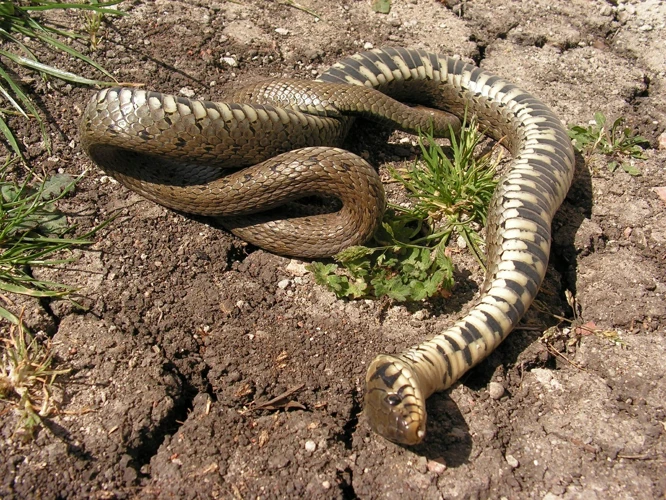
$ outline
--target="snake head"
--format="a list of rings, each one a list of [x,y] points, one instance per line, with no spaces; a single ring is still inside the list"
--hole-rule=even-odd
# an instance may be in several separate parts
[[[387,355],[379,355],[371,364],[368,370],[366,378],[365,411],[372,429],[390,441],[406,445],[412,445],[420,443],[425,435],[426,418],[425,401],[415,371],[402,359]]]

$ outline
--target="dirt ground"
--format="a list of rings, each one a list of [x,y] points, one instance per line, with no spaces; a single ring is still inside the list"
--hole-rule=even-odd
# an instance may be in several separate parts
[[[129,0],[119,6],[130,15],[104,24],[104,39],[93,56],[122,81],[144,83],[147,89],[218,100],[224,88],[270,77],[313,78],[337,60],[370,46],[416,47],[459,56],[508,79],[542,98],[566,123],[587,124],[597,110],[611,117],[623,116],[652,142],[646,160],[633,160],[642,176],[608,172],[603,158],[578,159],[576,180],[554,223],[554,246],[548,276],[537,301],[517,331],[492,355],[451,390],[430,398],[428,437],[424,444],[410,448],[396,446],[371,433],[360,409],[367,363],[379,352],[396,352],[440,331],[465,312],[483,276],[467,255],[456,251],[457,281],[453,297],[405,306],[379,301],[344,302],[315,283],[302,262],[258,251],[207,222],[162,209],[121,187],[93,166],[78,146],[77,125],[91,90],[57,82],[31,84],[47,113],[54,153],[46,155],[37,129],[13,122],[34,166],[47,172],[86,173],[76,193],[60,205],[83,229],[121,213],[70,269],[39,273],[79,287],[84,312],[65,301],[26,302],[29,325],[51,336],[58,362],[74,370],[60,381],[61,411],[26,445],[14,436],[16,418],[0,401],[0,497],[5,498],[435,498],[646,499],[666,496],[666,204],[653,188],[666,186],[666,87],[666,4],[658,0],[552,2],[394,0],[390,15],[374,14],[368,0],[298,0],[320,18],[275,1]],[[417,150],[408,144],[374,146],[371,127],[359,127],[357,142],[385,172],[386,164],[412,160]],[[580,306],[580,319],[612,333],[576,336],[575,331],[542,338],[544,330],[558,323],[549,312],[573,318],[563,291],[572,290]],[[251,401],[266,401],[297,387],[289,399],[303,408],[253,411]],[[89,69],[60,55],[42,54],[44,61],[92,76]],[[71,28],[82,25],[80,16],[60,19]]]

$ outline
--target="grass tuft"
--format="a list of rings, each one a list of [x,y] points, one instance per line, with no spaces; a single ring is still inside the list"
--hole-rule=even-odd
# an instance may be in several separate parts
[[[46,148],[50,151],[50,143],[44,122],[34,102],[18,82],[11,68],[11,63],[36,72],[43,78],[53,77],[78,84],[109,86],[116,83],[112,75],[101,66],[79,51],[62,41],[82,38],[82,35],[50,26],[41,22],[35,14],[49,10],[83,10],[96,15],[123,15],[125,14],[109,7],[119,3],[123,0],[108,0],[104,2],[92,0],[90,4],[62,3],[45,0],[32,0],[28,3],[15,0],[0,1],[0,40],[3,48],[0,48],[0,131],[10,147],[18,157],[24,160],[19,142],[7,123],[7,117],[13,115],[36,120],[39,125]],[[106,81],[90,79],[40,62],[35,52],[36,48],[49,51],[60,51],[86,63],[113,81]]]
[[[568,133],[573,142],[575,148],[581,153],[588,157],[595,153],[599,153],[608,157],[609,161],[607,165],[610,172],[614,172],[620,167],[626,172],[634,176],[640,175],[640,171],[626,160],[631,158],[638,159],[645,159],[644,148],[649,146],[649,142],[630,128],[624,126],[625,119],[621,117],[616,119],[612,124],[608,125],[606,116],[600,112],[596,112],[594,118],[594,123],[586,127],[576,126],[570,126]]]
[[[49,344],[41,344],[25,329],[20,321],[15,325],[11,325],[6,336],[0,337],[0,400],[8,404],[18,415],[17,435],[24,441],[29,441],[34,435],[35,430],[42,424],[42,419],[50,416],[58,409],[51,396],[53,385],[57,376],[67,373],[71,370],[54,368]]]
[[[452,264],[445,248],[454,233],[462,237],[482,265],[479,230],[485,225],[488,206],[496,184],[494,176],[500,158],[491,151],[479,157],[474,153],[482,138],[476,119],[472,119],[469,123],[464,123],[460,136],[451,140],[453,159],[449,159],[431,135],[426,134],[419,137],[423,160],[402,171],[391,170],[392,176],[405,187],[411,202],[409,207],[390,205],[380,228],[373,237],[372,246],[353,246],[334,256],[335,263],[315,262],[309,266],[318,284],[326,286],[340,298],[388,297],[397,301],[419,301],[439,293],[445,295],[452,285]]]
[[[75,231],[76,226],[69,225],[65,216],[56,209],[56,202],[73,191],[79,179],[64,175],[54,175],[35,187],[30,187],[30,178],[19,184],[7,180],[6,172],[11,162],[7,162],[0,170],[0,292],[7,292],[40,298],[54,298],[66,296],[74,291],[71,287],[58,283],[36,279],[32,275],[32,269],[36,267],[53,267],[70,263],[73,259],[69,257],[59,257],[63,252],[92,243],[89,239],[102,225],[78,238],[66,237]],[[0,305],[0,316],[18,325],[18,317]]]

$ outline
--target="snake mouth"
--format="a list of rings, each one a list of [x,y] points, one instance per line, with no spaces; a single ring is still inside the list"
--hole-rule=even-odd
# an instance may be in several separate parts
[[[375,359],[368,370],[365,400],[365,411],[372,429],[390,441],[405,445],[414,445],[420,443],[425,436],[426,419],[425,404],[415,373],[401,360],[392,356],[382,355]]]

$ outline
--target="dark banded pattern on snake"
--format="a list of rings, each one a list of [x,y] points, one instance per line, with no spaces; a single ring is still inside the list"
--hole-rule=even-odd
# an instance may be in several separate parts
[[[239,204],[245,208],[248,188],[259,185],[270,209],[280,200],[294,200],[293,184],[278,184],[274,198],[266,179],[295,181],[302,171],[321,170],[320,157],[331,171],[357,172],[366,180],[347,182],[340,195],[359,190],[362,183],[369,186],[367,193],[343,203],[352,205],[351,217],[372,219],[371,224],[360,224],[365,232],[379,221],[383,207],[383,192],[364,161],[322,146],[338,146],[350,125],[349,115],[372,117],[412,130],[423,125],[423,110],[406,110],[392,101],[386,105],[373,89],[399,100],[424,105],[462,117],[466,112],[476,114],[481,125],[494,139],[501,139],[514,158],[495,191],[488,214],[487,237],[487,274],[480,298],[465,317],[443,333],[400,354],[378,356],[368,368],[365,410],[372,428],[390,440],[415,445],[424,438],[426,420],[425,401],[433,392],[446,389],[499,345],[518,322],[532,302],[545,275],[550,248],[550,225],[572,181],[574,166],[572,145],[558,118],[542,102],[509,82],[464,62],[419,50],[388,48],[359,53],[334,65],[315,82],[284,84],[280,81],[242,91],[235,98],[252,104],[207,103],[125,89],[102,91],[92,100],[83,116],[82,143],[90,156],[124,184],[157,202],[182,211],[236,217]],[[240,181],[220,176],[219,166],[236,166],[259,163],[240,173]],[[306,194],[321,193],[307,187],[312,182],[326,192],[326,182],[335,182],[328,173],[325,181],[306,180]],[[309,241],[301,255],[320,255],[316,239]],[[298,254],[281,246],[280,238],[265,247],[277,252]],[[316,232],[324,245],[343,234]],[[359,205],[368,201],[368,192],[378,200],[379,209]],[[358,240],[344,230],[345,244],[362,241],[371,231]],[[251,230],[268,222],[261,220],[241,223]],[[435,113],[434,118],[444,131],[448,118]],[[148,163],[160,163],[159,175],[150,172]],[[370,87],[356,95],[351,86]],[[184,165],[190,168],[186,177],[178,174]],[[314,217],[297,218],[297,226]],[[230,192],[234,203],[226,202]]]
[[[509,82],[462,61],[417,50],[403,49],[384,49],[357,54],[336,64],[318,79],[329,82],[342,82],[373,87],[398,99],[406,98],[462,116],[466,111],[477,115],[482,128],[496,140],[502,139],[513,158],[507,172],[500,180],[489,207],[487,227],[487,273],[479,299],[463,319],[444,332],[397,355],[379,355],[370,365],[366,378],[365,411],[372,429],[390,440],[408,445],[420,442],[425,435],[426,421],[425,401],[433,392],[445,390],[498,346],[516,325],[534,299],[545,275],[549,257],[552,219],[570,187],[574,172],[574,159],[572,145],[560,121],[544,103]]]

